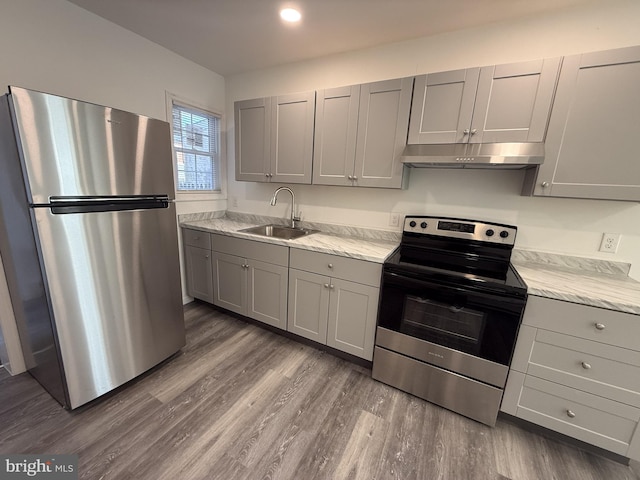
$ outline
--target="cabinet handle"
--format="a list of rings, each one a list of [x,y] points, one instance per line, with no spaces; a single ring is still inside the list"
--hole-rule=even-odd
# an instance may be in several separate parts
[[[566,410],[566,415],[570,418],[575,418],[576,416],[576,414],[572,411],[569,409]]]
[[[595,328],[598,330],[603,330],[605,329],[605,325],[601,323],[595,323]]]
[[[269,174],[268,173],[264,175],[266,176],[264,177],[269,178]]]
[[[587,370],[592,368],[590,364],[586,362],[582,361],[584,362],[581,362],[581,366],[585,369]]]
[[[329,286],[330,289],[334,289],[334,285],[332,284],[330,285]]]
[[[547,188],[549,186],[549,182],[545,181],[544,180],[541,184],[542,189],[543,188]]]
[[[327,283],[325,283],[324,286],[325,288],[329,288],[329,284]]]
[[[206,254],[205,257],[206,258],[208,259],[209,258],[209,254]]]
[[[353,176],[352,179],[353,181],[357,181],[358,179],[358,177],[357,176]]]
[[[331,263],[329,263],[328,266],[329,269],[333,269],[333,264]]]
[[[469,129],[465,129],[463,132],[463,136],[464,134],[465,136],[470,134],[470,130]]]
[[[352,175],[348,175],[348,180],[353,180],[353,176]]]
[[[477,129],[473,129],[470,131],[470,135],[472,136],[476,134],[477,133]]]

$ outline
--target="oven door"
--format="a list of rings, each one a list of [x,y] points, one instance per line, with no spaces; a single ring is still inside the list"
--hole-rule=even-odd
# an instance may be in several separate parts
[[[424,342],[413,342],[412,351],[423,345],[425,350],[432,344],[506,366],[510,363],[526,299],[522,297],[513,297],[484,291],[480,288],[474,288],[443,282],[433,282],[426,278],[417,278],[393,272],[384,272],[383,283],[377,326]],[[415,355],[404,353],[424,359],[441,357],[441,353],[434,352]],[[442,365],[443,367],[455,370],[452,366]]]

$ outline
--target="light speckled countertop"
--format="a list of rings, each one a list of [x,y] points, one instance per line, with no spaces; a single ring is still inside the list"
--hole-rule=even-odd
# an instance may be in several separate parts
[[[629,265],[623,263],[521,250],[514,250],[511,261],[527,284],[529,294],[538,296],[640,315],[640,282],[628,277]]]
[[[527,284],[529,294],[554,299],[640,315],[640,282],[628,277],[630,265],[624,263],[515,249],[511,261]],[[232,212],[211,212],[204,214],[180,215],[180,226],[203,231],[342,256],[379,263],[383,263],[399,245],[401,233],[336,225],[301,222],[301,227],[315,229],[322,232],[292,240],[282,240],[240,232],[239,230],[262,224],[286,224],[286,220],[280,218],[264,217]]]
[[[293,240],[285,240],[241,232],[239,230],[263,224],[285,224],[281,218],[263,217],[228,212],[225,216],[218,216],[212,215],[208,218],[201,218],[197,216],[190,216],[180,217],[180,225],[187,228],[268,243],[341,256],[378,263],[383,263],[386,259],[399,245],[399,233],[378,230],[360,229],[349,227],[301,222],[300,227],[320,230],[320,232]]]

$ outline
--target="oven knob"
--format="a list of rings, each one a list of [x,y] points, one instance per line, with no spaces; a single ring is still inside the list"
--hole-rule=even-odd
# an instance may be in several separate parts
[[[492,237],[494,234],[495,233],[493,229],[488,229],[485,233],[487,237]]]
[[[414,221],[412,221],[409,223],[410,227],[414,227],[416,226],[416,222]]]
[[[427,228],[427,223],[425,222],[421,222],[420,226],[424,229]]]
[[[500,232],[500,237],[503,238],[507,238],[509,236],[509,232],[505,230],[504,230]]]

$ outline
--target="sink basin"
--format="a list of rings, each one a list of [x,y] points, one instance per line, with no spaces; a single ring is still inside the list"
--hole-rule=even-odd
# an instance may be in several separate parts
[[[292,228],[287,226],[270,224],[271,225],[262,225],[245,229],[239,230],[241,232],[263,236],[287,240],[291,240],[319,232],[316,230],[297,228]]]

